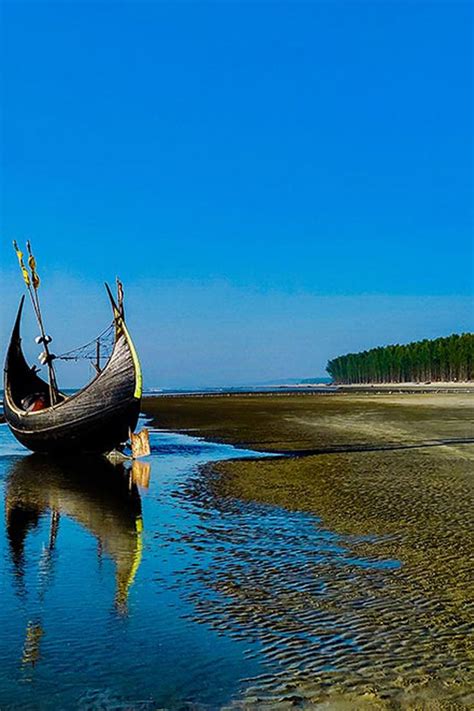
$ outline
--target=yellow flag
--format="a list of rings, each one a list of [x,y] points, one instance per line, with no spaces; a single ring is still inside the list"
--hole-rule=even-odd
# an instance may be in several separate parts
[[[15,240],[13,244],[16,252],[16,253],[22,274],[26,285],[29,286],[30,284],[30,278],[27,270],[24,264],[23,259],[23,253],[18,247],[18,246]]]
[[[22,264],[21,268],[24,280],[26,285],[29,286],[30,284],[30,280],[28,272],[25,266],[23,265]]]
[[[40,280],[38,275],[36,271],[36,264],[34,256],[31,253],[28,259],[28,264],[30,268],[31,272],[31,276],[33,285],[35,289],[39,289],[38,288],[40,284]]]

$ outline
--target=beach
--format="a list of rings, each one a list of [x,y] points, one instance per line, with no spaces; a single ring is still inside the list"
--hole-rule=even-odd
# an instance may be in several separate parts
[[[167,429],[189,432],[212,440],[247,446],[258,451],[283,453],[349,446],[384,447],[394,444],[407,445],[443,439],[468,439],[474,437],[472,421],[474,398],[470,393],[390,393],[365,391],[360,393],[338,392],[324,393],[319,390],[313,393],[272,393],[206,394],[146,397],[143,402],[144,412],[151,417],[156,425]]]
[[[289,394],[145,398],[144,409],[157,426],[273,454],[271,458],[226,461],[204,467],[190,494],[222,507],[262,505],[311,514],[319,518],[322,528],[342,536],[354,560],[373,560],[374,567],[348,563],[343,575],[323,559],[292,565],[263,565],[261,560],[244,569],[238,564],[214,584],[226,601],[214,604],[212,616],[224,619],[245,635],[257,616],[262,620],[262,645],[269,658],[280,660],[280,672],[255,682],[243,704],[291,703],[325,708],[424,709],[473,708],[474,695],[472,623],[474,524],[474,456],[473,397],[468,393],[388,394],[387,393]],[[338,630],[338,644],[327,641]],[[315,578],[322,584],[318,593],[314,588]]]

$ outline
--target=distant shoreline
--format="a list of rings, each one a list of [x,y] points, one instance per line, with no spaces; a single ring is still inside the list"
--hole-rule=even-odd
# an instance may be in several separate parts
[[[399,383],[395,382],[387,383],[359,383],[337,384],[332,383],[324,384],[308,384],[279,386],[285,388],[291,388],[306,389],[310,388],[318,390],[328,388],[342,392],[347,391],[372,392],[375,390],[386,391],[423,392],[421,391],[434,392],[438,391],[449,392],[465,392],[474,391],[474,381],[453,382],[441,381],[431,382],[407,382]]]
[[[385,393],[434,393],[438,392],[455,393],[474,393],[474,380],[465,382],[397,383],[350,384],[316,383],[306,383],[296,384],[292,383],[269,386],[241,388],[227,388],[183,390],[144,391],[143,395],[144,399],[159,397],[196,397],[211,396],[215,397],[260,396],[274,396],[294,394],[308,395],[323,394],[364,393],[373,394],[378,392]]]

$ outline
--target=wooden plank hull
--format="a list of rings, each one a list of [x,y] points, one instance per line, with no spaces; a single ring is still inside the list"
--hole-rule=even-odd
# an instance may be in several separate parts
[[[140,408],[140,404],[135,401],[110,410],[106,413],[100,413],[84,418],[57,423],[47,428],[43,426],[33,429],[26,429],[23,422],[19,421],[15,415],[11,416],[5,412],[6,418],[11,430],[18,441],[32,452],[51,453],[58,453],[62,454],[75,452],[100,454],[111,451],[127,441],[129,434],[129,429],[133,430],[137,424]]]
[[[112,450],[128,440],[129,431],[135,428],[140,411],[141,387],[137,388],[137,380],[141,378],[138,361],[129,335],[123,323],[118,323],[114,348],[111,356],[103,371],[87,386],[74,395],[53,406],[37,412],[26,413],[21,407],[21,399],[31,393],[48,393],[48,385],[31,371],[21,350],[20,325],[22,307],[21,303],[7,354],[4,385],[4,407],[6,419],[14,435],[24,446],[35,452],[68,453],[76,452],[103,453]]]

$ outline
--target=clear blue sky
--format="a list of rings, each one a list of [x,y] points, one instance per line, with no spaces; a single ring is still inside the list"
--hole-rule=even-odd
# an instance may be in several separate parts
[[[124,3],[106,2],[4,2],[2,22],[3,104],[1,258],[1,341],[5,343],[20,287],[10,239],[32,238],[42,270],[47,317],[59,351],[93,334],[109,316],[100,284],[119,273],[127,286],[130,324],[140,348],[148,385],[220,384],[324,374],[326,359],[349,350],[472,329],[473,149],[472,4],[451,2]]]

